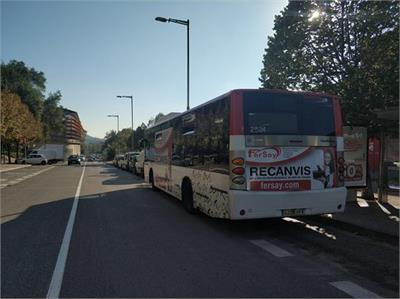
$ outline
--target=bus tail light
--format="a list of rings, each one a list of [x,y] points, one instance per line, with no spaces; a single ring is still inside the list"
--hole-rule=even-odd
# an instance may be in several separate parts
[[[232,173],[236,174],[237,175],[243,175],[245,173],[245,169],[242,167],[237,167],[232,169]]]
[[[234,158],[232,161],[233,164],[239,166],[245,165],[244,164],[244,159],[239,157],[238,158]]]
[[[344,186],[344,152],[342,151],[338,151],[337,154],[337,167],[338,177],[337,175],[338,180],[337,185],[340,186]]]
[[[232,181],[234,184],[243,185],[245,183],[246,179],[242,176],[236,176],[238,177],[234,177],[232,180]]]

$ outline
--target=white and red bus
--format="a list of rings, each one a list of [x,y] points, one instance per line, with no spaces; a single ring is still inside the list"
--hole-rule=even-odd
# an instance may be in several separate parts
[[[149,144],[148,159],[145,165],[145,179],[156,189],[160,189],[183,201],[184,208],[190,212],[198,210],[212,217],[236,219],[279,217],[343,212],[347,193],[343,181],[343,144],[341,111],[338,97],[319,93],[261,89],[241,89],[231,91],[188,111],[165,118],[146,131],[146,138]]]

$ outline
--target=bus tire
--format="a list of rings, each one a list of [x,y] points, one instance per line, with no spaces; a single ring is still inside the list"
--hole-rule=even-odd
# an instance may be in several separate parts
[[[182,184],[182,202],[185,209],[188,213],[193,214],[195,213],[195,210],[193,204],[193,192],[192,185],[189,179],[184,179],[183,183]]]
[[[151,168],[149,175],[149,180],[153,190],[155,191],[159,190],[158,189],[155,185],[153,173],[153,171]]]

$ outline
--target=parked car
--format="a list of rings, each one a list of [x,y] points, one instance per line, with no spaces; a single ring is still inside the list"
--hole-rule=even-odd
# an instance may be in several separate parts
[[[125,170],[127,169],[127,160],[124,154],[123,156],[119,158],[118,163],[118,167]]]
[[[14,163],[17,164],[25,164],[25,161],[27,157],[23,157],[15,159]]]
[[[126,159],[125,167],[124,169],[129,171],[135,174],[136,174],[136,165],[137,157],[138,157],[140,153],[138,152],[127,152],[125,155],[125,161]]]
[[[37,164],[46,165],[48,162],[47,158],[44,155],[40,154],[31,154],[24,158],[22,159],[21,163],[24,164]]]
[[[81,162],[81,159],[79,155],[72,155],[68,157],[68,165],[75,164],[79,164],[80,166]]]
[[[124,161],[124,155],[120,154],[119,154],[115,156],[113,163],[116,167],[121,168],[124,162],[123,159]]]

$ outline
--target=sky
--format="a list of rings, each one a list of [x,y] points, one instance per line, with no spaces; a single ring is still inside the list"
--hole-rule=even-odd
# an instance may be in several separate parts
[[[159,113],[181,112],[186,109],[186,71],[187,61],[186,26],[173,23],[156,22],[154,18],[159,16],[190,21],[190,108],[194,107],[235,88],[258,88],[264,50],[267,46],[267,37],[273,35],[274,16],[280,13],[287,4],[288,0],[272,0],[168,1],[132,1],[1,1],[1,61],[6,63],[13,59],[23,61],[26,65],[44,73],[46,78],[46,94],[60,90],[63,96],[60,104],[64,107],[77,112],[88,135],[103,138],[107,132],[117,128],[116,118],[108,118],[109,113],[119,115],[121,129],[131,127],[131,104],[129,99],[117,99],[116,95],[134,95],[134,129]]]

